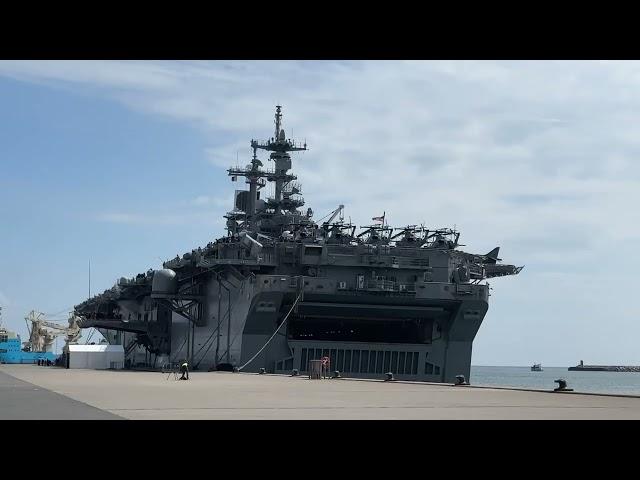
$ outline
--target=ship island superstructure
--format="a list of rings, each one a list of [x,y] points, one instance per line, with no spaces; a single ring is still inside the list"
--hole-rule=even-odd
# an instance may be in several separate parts
[[[158,366],[163,363],[186,360],[196,369],[257,371],[262,368],[271,373],[307,372],[309,361],[328,356],[331,368],[351,377],[379,377],[389,371],[400,379],[452,382],[458,374],[469,378],[472,343],[488,309],[489,278],[518,274],[523,267],[500,264],[497,247],[487,254],[471,254],[459,250],[459,232],[449,228],[429,229],[412,225],[393,229],[383,221],[359,228],[344,220],[342,204],[325,221],[314,221],[311,208],[303,209],[302,188],[292,170],[292,153],[307,150],[307,146],[286,137],[283,127],[281,106],[276,107],[274,136],[265,141],[251,140],[252,159],[248,165],[231,167],[227,172],[233,182],[243,178],[247,188],[236,190],[233,209],[225,215],[227,235],[164,263],[162,268],[119,280],[112,288],[77,305],[74,310],[81,328],[96,327],[110,343],[122,343],[130,365]],[[265,168],[257,152],[267,152],[272,168]],[[274,196],[267,198],[261,195],[266,184],[273,184]]]

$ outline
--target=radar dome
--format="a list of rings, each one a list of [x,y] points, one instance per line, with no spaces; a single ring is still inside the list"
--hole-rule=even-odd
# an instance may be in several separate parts
[[[152,283],[152,292],[158,294],[174,294],[177,290],[177,280],[175,271],[168,269],[161,269],[154,272]]]

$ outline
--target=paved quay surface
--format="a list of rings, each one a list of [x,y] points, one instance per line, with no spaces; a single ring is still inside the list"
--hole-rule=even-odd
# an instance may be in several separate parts
[[[103,410],[88,405],[30,383],[21,380],[5,373],[0,368],[0,420],[47,420],[51,419],[68,420],[96,420],[123,419],[123,418]]]
[[[189,381],[175,381],[172,376],[158,372],[71,370],[30,365],[0,365],[0,411],[1,418],[6,418],[13,413],[20,418],[30,417],[28,412],[38,410],[38,418],[65,418],[77,411],[75,418],[87,418],[89,405],[105,413],[131,419],[640,419],[640,398],[539,392],[484,388],[461,387],[433,384],[351,380],[346,379],[312,381],[304,377],[294,377],[221,372],[191,372]],[[27,392],[23,383],[14,381],[13,387],[5,379],[9,376],[29,383],[31,388],[45,389],[47,395],[57,394],[66,398],[67,404],[43,402],[39,399],[40,391]],[[6,408],[7,398],[14,398],[12,410]],[[20,407],[14,406],[18,398]]]

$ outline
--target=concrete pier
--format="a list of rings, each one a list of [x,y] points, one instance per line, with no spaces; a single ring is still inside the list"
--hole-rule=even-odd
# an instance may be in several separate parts
[[[151,372],[73,370],[27,365],[0,365],[0,419],[15,418],[68,418],[76,414],[77,418],[171,419],[640,419],[640,397],[623,397],[551,392],[555,385],[549,385],[549,392],[467,387],[455,387],[450,385],[349,379],[311,380],[304,376],[295,377],[221,372],[190,372],[190,381],[175,381],[173,375]],[[49,400],[41,401],[45,394]]]

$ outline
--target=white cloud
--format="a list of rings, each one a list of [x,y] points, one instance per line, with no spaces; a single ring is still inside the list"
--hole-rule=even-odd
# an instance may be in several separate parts
[[[612,322],[626,311],[614,292],[589,291],[601,301],[592,304],[588,320],[569,318],[570,304],[582,301],[579,286],[594,282],[594,270],[600,282],[631,281],[640,263],[634,256],[617,257],[618,246],[640,239],[639,203],[640,155],[640,62],[443,61],[391,62],[0,62],[0,75],[64,87],[93,89],[139,111],[185,121],[226,141],[211,145],[207,153],[222,176],[227,166],[250,161],[249,139],[271,137],[273,129],[273,107],[276,102],[283,104],[286,134],[309,141],[310,151],[294,156],[294,170],[303,186],[306,200],[319,216],[345,203],[345,215],[362,224],[384,211],[395,226],[425,222],[430,226],[458,226],[469,251],[484,252],[499,244],[504,261],[529,265],[519,278],[501,279],[499,288],[512,294],[525,285],[527,293],[518,298],[526,313],[513,324],[519,329],[534,328],[539,315],[555,311],[571,326],[587,320],[593,327],[605,316]],[[191,221],[191,217],[172,212],[161,215],[109,213],[100,216],[105,221],[134,224]],[[197,207],[210,207],[209,215],[219,218],[232,200],[185,192]],[[556,286],[530,293],[537,281]],[[537,267],[564,278],[538,276]],[[496,358],[500,355],[479,349],[484,358]],[[585,340],[584,349],[598,342]]]
[[[192,200],[192,204],[198,206],[202,205],[206,205],[210,202],[210,197],[203,195],[201,195]]]
[[[195,206],[212,206],[221,207],[230,207],[232,204],[232,199],[220,197],[214,197],[206,195],[200,195],[189,201],[190,205]]]

